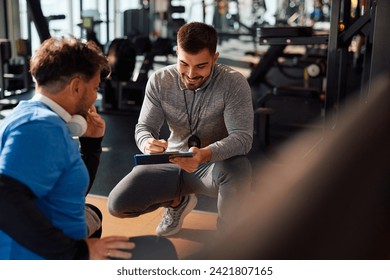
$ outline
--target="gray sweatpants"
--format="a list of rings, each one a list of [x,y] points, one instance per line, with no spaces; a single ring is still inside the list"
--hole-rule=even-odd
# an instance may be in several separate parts
[[[249,160],[244,156],[237,156],[226,160],[213,163],[208,163],[201,165],[194,173],[188,173],[174,164],[138,165],[116,185],[109,195],[108,202],[108,208],[111,215],[122,218],[135,217],[153,211],[160,207],[169,207],[176,198],[193,193],[198,194],[202,194],[218,198],[218,220],[217,227],[222,230],[233,225],[242,214],[241,210],[245,204],[245,201],[250,190],[252,170]]]

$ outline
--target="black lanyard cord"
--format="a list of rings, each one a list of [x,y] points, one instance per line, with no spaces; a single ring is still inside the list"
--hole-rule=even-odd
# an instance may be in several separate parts
[[[195,90],[193,93],[193,98],[191,106],[191,110],[189,113],[187,102],[185,91],[183,91],[183,95],[184,97],[186,110],[188,123],[189,123],[190,134],[193,135],[192,128],[192,114],[194,106],[195,100]]]

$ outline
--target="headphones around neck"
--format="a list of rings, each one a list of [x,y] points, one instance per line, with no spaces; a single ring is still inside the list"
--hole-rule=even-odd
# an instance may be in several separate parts
[[[79,115],[71,115],[67,112],[59,105],[48,97],[41,94],[37,93],[32,99],[43,103],[53,110],[55,112],[65,121],[68,128],[72,136],[79,137],[83,135],[87,130],[87,122],[85,118],[83,116]]]
[[[86,132],[87,128],[87,122],[83,116],[79,115],[72,115],[71,119],[66,123],[69,130],[73,137],[74,136],[79,137],[83,135]]]

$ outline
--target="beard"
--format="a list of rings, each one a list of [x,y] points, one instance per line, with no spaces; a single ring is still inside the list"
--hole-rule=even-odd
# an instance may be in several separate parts
[[[205,79],[205,77],[201,76],[197,76],[193,78],[189,78],[187,75],[183,74],[181,75],[181,79],[187,89],[191,90],[195,90],[199,88],[203,83]]]
[[[77,109],[77,113],[85,118],[87,118],[88,112],[90,108],[93,105],[89,105],[89,103],[86,97],[86,95],[83,95],[79,102]]]

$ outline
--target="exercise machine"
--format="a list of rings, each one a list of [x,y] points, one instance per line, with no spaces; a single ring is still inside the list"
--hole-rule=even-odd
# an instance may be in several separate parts
[[[267,154],[273,154],[287,141],[303,129],[322,130],[323,126],[317,122],[323,117],[324,111],[325,94],[324,83],[326,68],[326,53],[324,49],[328,39],[327,35],[317,35],[311,27],[293,27],[285,26],[281,27],[264,27],[259,30],[259,43],[269,45],[269,49],[261,59],[259,63],[253,70],[248,81],[253,88],[260,84],[265,84],[269,91],[254,101],[255,113],[255,133],[259,139],[260,149]],[[286,46],[304,46],[305,53],[285,53]],[[277,70],[272,73],[279,82],[269,82],[267,76],[273,68]]]

